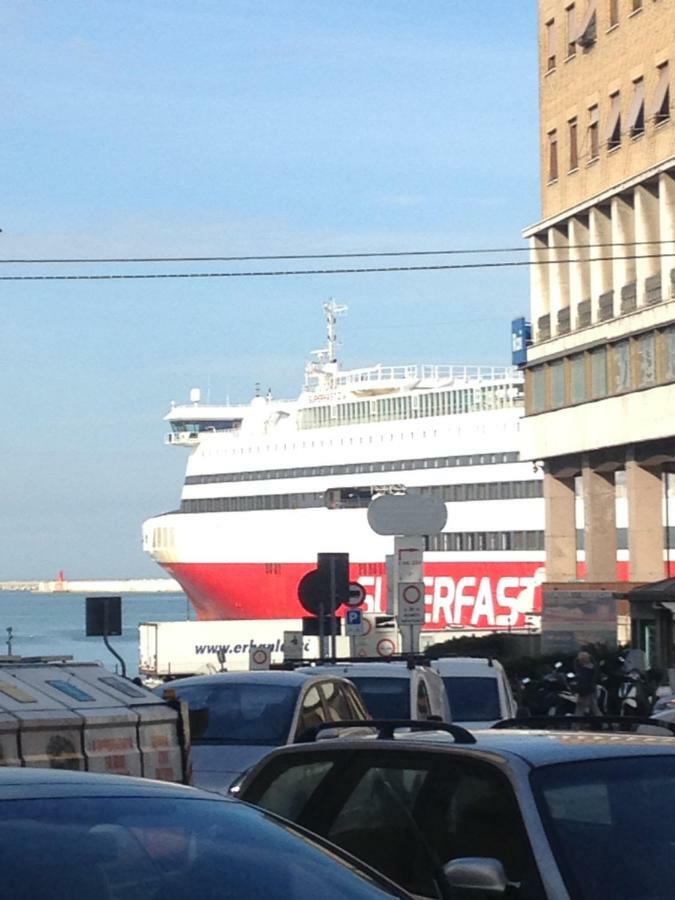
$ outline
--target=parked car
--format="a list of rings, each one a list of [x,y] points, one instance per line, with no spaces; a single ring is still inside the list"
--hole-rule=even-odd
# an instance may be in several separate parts
[[[440,676],[429,665],[411,665],[402,659],[383,662],[350,662],[327,664],[301,668],[296,671],[311,672],[320,672],[349,679],[357,688],[371,716],[376,719],[423,719],[436,718],[444,722],[451,722],[451,712],[446,692]]]
[[[474,734],[450,724],[455,742],[446,735],[399,735],[398,740],[351,740],[331,741],[276,751],[251,771],[240,786],[239,797],[296,822],[360,857],[418,896],[438,898],[502,896],[533,900],[597,900],[598,896],[621,900],[662,900],[673,895],[675,880],[675,821],[671,813],[675,802],[675,739],[666,736],[582,732],[479,731]]]
[[[233,781],[273,748],[301,740],[319,724],[339,720],[366,720],[368,713],[354,686],[348,681],[325,672],[241,671],[179,679],[155,690],[166,699],[184,700],[189,708],[192,751],[192,783],[198,787],[226,792]]]
[[[485,728],[499,720],[517,716],[517,705],[503,667],[498,661],[486,658],[456,657],[433,659],[432,665],[442,678],[449,700],[453,722],[463,725],[468,728]]]
[[[410,896],[346,855],[251,807],[191,788],[136,778],[34,768],[0,768],[0,894],[12,900],[136,900],[165,897],[177,900],[307,900],[318,898],[380,900]]]

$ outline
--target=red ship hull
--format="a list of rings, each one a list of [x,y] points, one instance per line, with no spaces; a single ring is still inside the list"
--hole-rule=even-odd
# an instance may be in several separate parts
[[[468,562],[425,562],[425,629],[436,630],[458,629],[481,630],[530,628],[538,624],[532,619],[541,613],[541,583],[544,579],[543,561],[523,562],[472,561]],[[300,618],[304,613],[297,596],[298,583],[304,574],[314,568],[314,563],[229,563],[170,563],[163,566],[181,585],[190,599],[200,620]],[[365,607],[370,612],[386,613],[386,578],[383,565],[378,563],[357,563],[350,567],[350,578],[364,585],[367,595]]]

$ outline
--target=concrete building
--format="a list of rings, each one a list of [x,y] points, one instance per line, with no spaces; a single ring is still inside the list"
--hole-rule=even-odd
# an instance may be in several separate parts
[[[531,246],[531,302],[532,341],[526,363],[526,415],[522,423],[522,456],[544,466],[545,480],[547,579],[558,582],[656,581],[666,576],[665,560],[670,548],[669,473],[675,470],[675,111],[673,107],[675,56],[675,3],[667,0],[539,0],[539,44],[542,221],[525,230]]]

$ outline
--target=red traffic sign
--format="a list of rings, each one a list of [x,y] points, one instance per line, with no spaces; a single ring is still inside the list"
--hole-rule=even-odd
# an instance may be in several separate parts
[[[350,582],[348,589],[348,596],[344,604],[349,607],[357,607],[363,604],[366,596],[365,588],[359,582]]]
[[[407,583],[399,583],[398,588],[398,610],[397,619],[399,625],[423,624],[425,611],[424,599],[424,586],[423,582],[409,582]]]

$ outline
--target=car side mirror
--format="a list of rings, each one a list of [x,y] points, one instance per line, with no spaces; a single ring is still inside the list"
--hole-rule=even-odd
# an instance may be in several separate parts
[[[447,883],[451,889],[466,892],[474,891],[478,894],[505,894],[509,884],[502,863],[497,859],[485,857],[465,857],[452,860],[443,866],[443,872]]]

